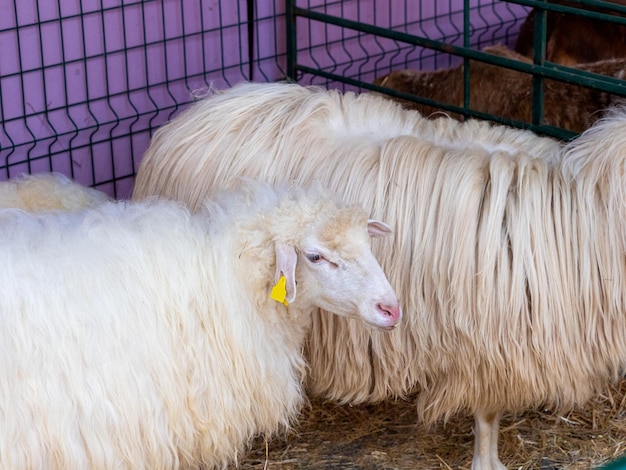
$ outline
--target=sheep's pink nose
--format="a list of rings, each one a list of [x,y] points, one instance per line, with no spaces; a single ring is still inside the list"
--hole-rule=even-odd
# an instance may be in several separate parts
[[[400,321],[402,313],[399,303],[391,304],[378,303],[376,306],[379,312],[381,312],[385,317],[389,318],[392,322],[394,324]]]

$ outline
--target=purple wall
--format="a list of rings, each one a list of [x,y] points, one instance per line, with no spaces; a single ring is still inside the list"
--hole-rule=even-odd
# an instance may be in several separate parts
[[[246,0],[189,0],[0,0],[0,180],[26,173],[58,171],[121,198],[130,196],[136,168],[154,130],[192,101],[192,91],[201,94],[210,87],[222,88],[243,80],[272,81],[284,77],[286,51],[284,5],[281,0],[257,0],[252,31],[248,28]],[[300,19],[298,25],[299,61],[367,81],[393,67],[432,68],[451,65],[452,60],[430,51]],[[330,14],[456,43],[460,40],[463,0],[430,2],[375,0],[312,1],[299,1],[298,6],[320,9]],[[524,9],[499,1],[472,0],[472,42],[478,46],[510,41],[519,26],[516,19],[525,17]],[[251,66],[248,47],[250,31],[253,36],[253,60]],[[320,82],[314,77],[303,77],[302,83]]]
[[[246,78],[248,57],[245,2],[226,2],[199,0],[127,1],[103,0],[71,0],[39,2],[35,0],[0,0],[0,73],[0,178],[12,177],[24,172],[57,171],[67,174],[86,184],[94,184],[112,194],[126,198],[130,193],[138,159],[146,148],[152,131],[173,115],[179,105],[192,100],[190,91],[211,86],[223,87]]]

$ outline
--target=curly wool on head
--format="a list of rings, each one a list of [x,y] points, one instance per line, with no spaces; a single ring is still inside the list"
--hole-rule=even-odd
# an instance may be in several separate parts
[[[240,193],[229,193],[206,203],[204,209],[193,215],[180,203],[160,200],[108,203],[77,213],[55,212],[32,214],[13,209],[0,210],[0,283],[4,289],[0,301],[0,430],[0,468],[64,469],[137,468],[163,469],[224,468],[233,463],[257,434],[270,435],[289,426],[302,406],[305,362],[301,352],[314,308],[320,307],[388,329],[401,320],[398,300],[372,254],[369,236],[386,236],[390,231],[386,225],[369,219],[361,207],[344,205],[318,191],[277,191],[265,185],[255,185]],[[277,274],[286,278],[288,306],[269,297]],[[344,241],[328,245],[326,235],[333,231]]]
[[[308,385],[310,391],[344,403],[371,402],[419,391],[417,416],[428,424],[463,411],[475,413],[477,434],[473,468],[503,468],[497,456],[497,430],[501,412],[516,412],[541,405],[564,409],[585,402],[624,371],[626,354],[626,265],[622,255],[626,251],[625,208],[626,111],[617,111],[567,146],[528,132],[477,121],[460,122],[447,118],[427,119],[375,94],[358,95],[288,84],[242,84],[199,102],[157,132],[140,166],[134,198],[157,194],[181,201],[194,209],[205,194],[236,183],[239,175],[253,176],[276,182],[319,180],[349,201],[362,203],[376,217],[383,215],[394,229],[395,239],[374,244],[374,251],[402,300],[406,314],[401,327],[385,336],[360,324],[321,313],[315,316],[307,350],[312,372]]]

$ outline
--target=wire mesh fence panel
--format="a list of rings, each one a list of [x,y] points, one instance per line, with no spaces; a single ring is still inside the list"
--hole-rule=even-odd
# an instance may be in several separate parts
[[[289,10],[287,17],[293,19],[289,24],[287,74],[302,83],[356,91],[377,91],[390,95],[407,106],[429,115],[442,110],[457,118],[474,117],[529,129],[567,140],[592,125],[609,107],[622,102],[626,92],[626,83],[623,79],[626,66],[626,2],[619,0],[602,1],[594,0],[451,0],[439,2],[390,2],[383,0],[348,0],[344,1],[288,0]],[[518,49],[521,36],[525,45],[523,55]],[[561,113],[563,102],[568,102],[567,113]],[[608,64],[601,61],[609,59],[618,61]],[[387,77],[395,72],[393,81]]]
[[[59,171],[86,185],[95,186],[116,197],[129,197],[140,158],[156,129],[210,89],[221,89],[244,80],[273,81],[289,76],[304,84],[317,84],[332,88],[363,90],[377,78],[397,69],[432,71],[464,64],[464,55],[496,43],[511,47],[530,8],[537,3],[530,0],[449,0],[437,1],[339,0],[91,0],[0,0],[0,180],[28,173]],[[570,74],[539,64],[536,76],[570,80]],[[620,88],[615,82],[608,82],[603,91]],[[526,63],[525,73],[536,73]]]
[[[41,2],[34,0],[0,0],[0,98],[0,178],[5,179],[24,173],[47,171],[62,172],[84,184],[96,186],[117,197],[124,197],[130,194],[138,160],[148,144],[153,131],[193,100],[194,94],[201,95],[210,87],[222,88],[250,78],[251,72],[257,75],[267,68],[266,79],[275,78],[280,71],[266,63],[251,68],[248,3],[244,1],[221,2],[217,0],[92,0],[88,1],[72,0]],[[271,15],[258,29],[276,30]],[[276,61],[276,54],[264,51],[266,62]]]
[[[527,7],[499,1],[487,0],[428,2],[391,2],[380,0],[350,0],[338,2],[325,2],[318,0],[297,0],[293,3],[298,12],[295,24],[298,62],[305,70],[309,68],[369,83],[376,77],[396,69],[434,70],[459,64],[462,59],[446,52],[443,46],[438,50],[418,44],[410,44],[377,34],[376,29],[424,38],[427,45],[435,43],[464,46],[465,17],[469,20],[469,46],[480,49],[484,46],[497,43],[512,45],[516,39],[519,28],[528,11]],[[309,74],[305,72],[298,77],[299,81],[337,87],[346,88],[345,84],[321,75]]]
[[[249,0],[253,5],[254,13],[251,23],[251,39],[253,63],[251,78],[253,81],[268,82],[285,78],[286,48],[286,29],[285,4],[284,0],[275,0],[263,1]]]

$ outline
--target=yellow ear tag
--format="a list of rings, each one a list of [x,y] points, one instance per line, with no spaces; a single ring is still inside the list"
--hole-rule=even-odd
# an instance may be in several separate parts
[[[288,306],[288,301],[285,300],[286,294],[286,279],[283,274],[278,281],[271,291],[270,298],[280,303],[282,303],[286,306]]]

